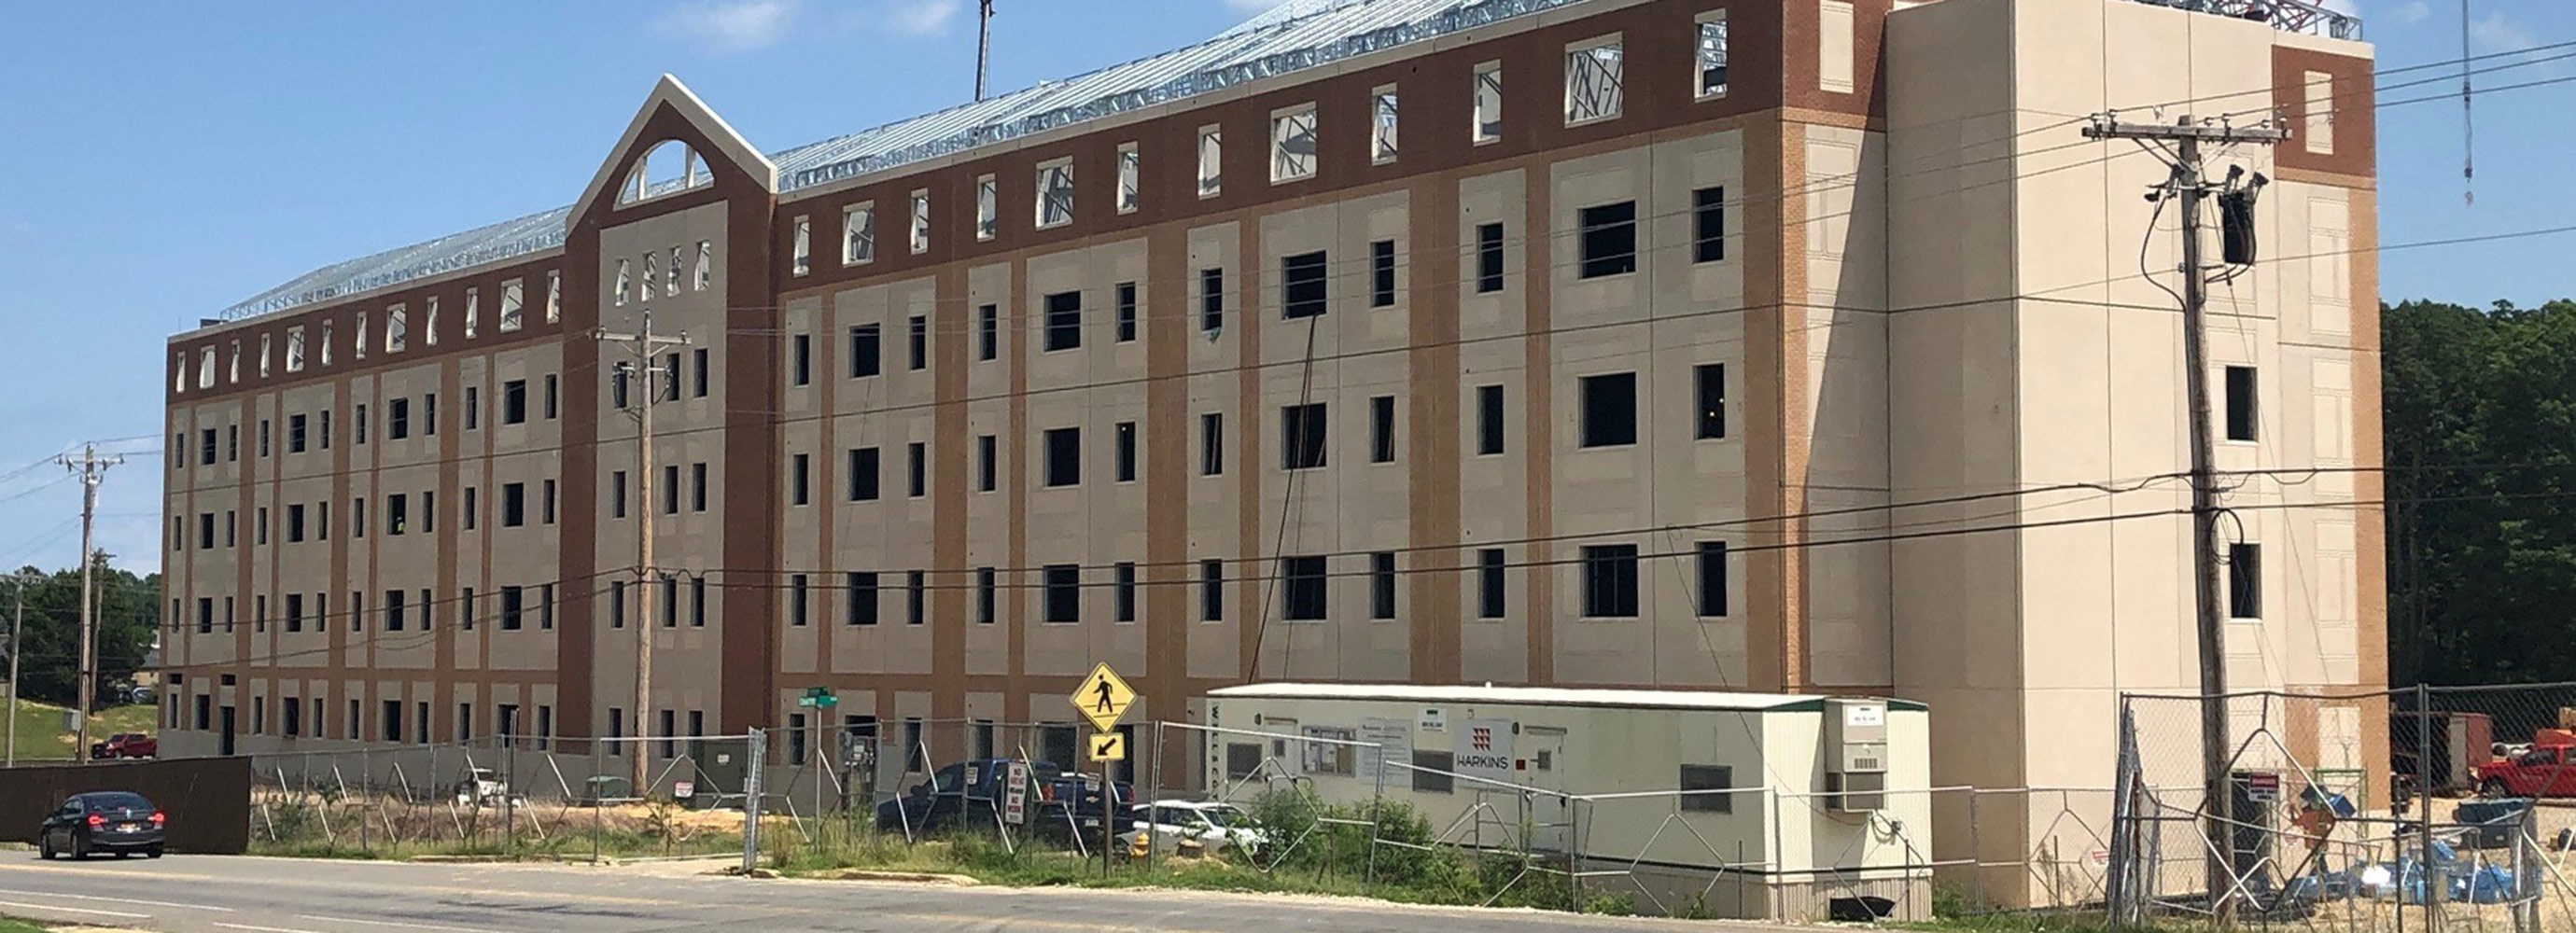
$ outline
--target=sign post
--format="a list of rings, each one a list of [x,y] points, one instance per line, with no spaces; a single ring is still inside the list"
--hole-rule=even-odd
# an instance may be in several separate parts
[[[1110,763],[1126,758],[1125,740],[1115,729],[1127,710],[1137,699],[1136,692],[1103,661],[1073,692],[1068,699],[1081,715],[1097,730],[1086,745],[1087,757],[1100,766],[1103,835],[1102,842],[1103,877],[1107,878],[1111,865],[1111,850],[1115,844],[1115,829],[1118,823],[1116,788],[1110,774]]]

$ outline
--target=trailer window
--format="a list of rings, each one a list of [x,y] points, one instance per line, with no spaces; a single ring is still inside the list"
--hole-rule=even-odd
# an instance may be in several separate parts
[[[1732,789],[1731,766],[1693,765],[1685,764],[1680,766],[1679,787],[1681,791],[1719,791]],[[1687,793],[1680,797],[1679,809],[1688,812],[1731,813],[1734,794],[1726,793]]]
[[[1260,743],[1228,743],[1226,747],[1226,776],[1229,781],[1241,781],[1250,779],[1259,769],[1264,754]]]
[[[1454,781],[1453,774],[1454,760],[1452,752],[1424,751],[1416,750],[1413,755],[1412,789],[1417,792],[1436,793],[1452,793]]]

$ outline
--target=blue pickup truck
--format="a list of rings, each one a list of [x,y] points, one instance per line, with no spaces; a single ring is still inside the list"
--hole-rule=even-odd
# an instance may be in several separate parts
[[[1007,825],[1001,816],[1006,805],[1011,759],[989,758],[948,764],[934,771],[928,779],[904,789],[898,796],[877,805],[876,826],[883,832],[908,832],[912,836],[933,835],[959,828],[981,829]],[[1102,818],[1114,808],[1105,804],[1103,783],[1098,776],[1067,772],[1053,762],[1027,761],[1028,789],[1023,803],[1025,827],[1039,837],[1062,841],[1077,827],[1091,840],[1102,830]],[[1123,809],[1134,801],[1131,785],[1115,784],[1115,809]]]

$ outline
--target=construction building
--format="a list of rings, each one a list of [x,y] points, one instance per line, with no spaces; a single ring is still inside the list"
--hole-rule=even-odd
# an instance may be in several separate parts
[[[2270,180],[2252,216],[2265,256],[2213,293],[2208,328],[2220,470],[2272,472],[2229,483],[2229,684],[2310,692],[2385,684],[2371,52],[2353,20],[2291,0],[1296,0],[1201,45],[766,155],[674,79],[656,86],[571,205],[316,270],[169,338],[166,749],[212,754],[472,738],[784,732],[799,756],[826,726],[904,724],[943,757],[981,751],[973,722],[1075,722],[1063,693],[1102,660],[1136,684],[1150,718],[1181,719],[1209,689],[1264,680],[1658,688],[1891,696],[1929,704],[1935,786],[2107,788],[2117,693],[2196,687],[2185,411],[2173,213],[2139,196],[2166,168],[2136,144],[2084,139],[2086,118],[2272,120],[2290,139],[2212,156]],[[2358,706],[2319,714],[2293,743],[2325,765],[2384,769],[2386,719]],[[2055,798],[1979,811],[1983,855],[2027,856],[2052,829]],[[651,630],[652,708],[634,709],[634,625]],[[636,535],[645,509],[659,521],[653,568],[639,572]],[[829,723],[795,701],[818,685],[842,698]],[[651,404],[654,461],[638,465],[639,407]],[[675,344],[632,352],[646,319]]]

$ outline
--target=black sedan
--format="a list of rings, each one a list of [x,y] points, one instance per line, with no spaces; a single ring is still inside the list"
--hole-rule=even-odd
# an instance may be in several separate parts
[[[79,860],[95,852],[112,852],[121,858],[139,852],[152,859],[163,855],[167,816],[141,795],[132,792],[108,791],[73,795],[46,817],[39,832],[39,856],[48,860],[62,853]]]

